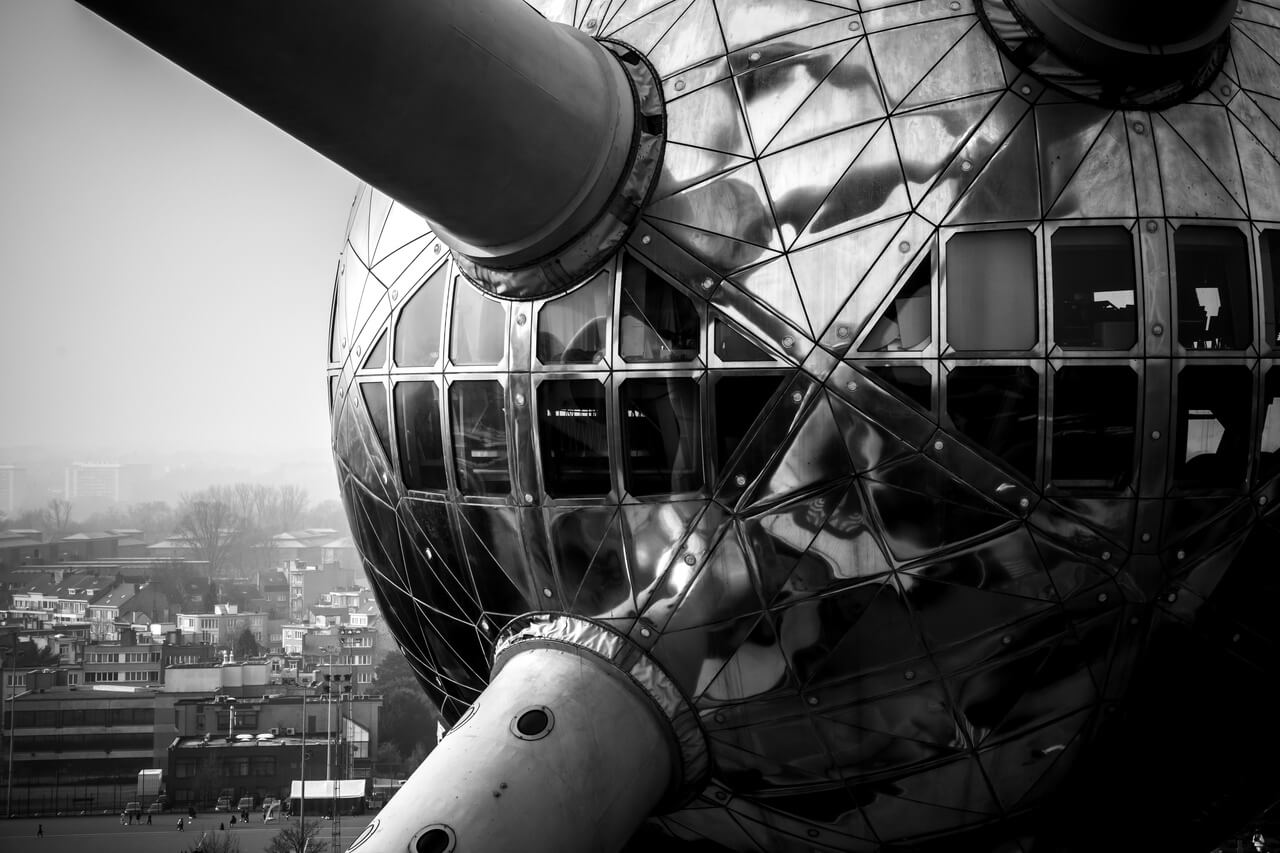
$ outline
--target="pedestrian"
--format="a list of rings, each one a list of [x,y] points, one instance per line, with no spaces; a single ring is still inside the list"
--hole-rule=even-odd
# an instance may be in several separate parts
[[[237,820],[237,816],[233,814],[231,817],[230,822],[233,828],[236,824]]]
[[[38,838],[42,838],[44,834],[43,829],[43,825],[38,823],[37,836]]]
[[[177,828],[180,832],[184,830],[184,821],[182,817],[179,817],[177,821]]]
[[[152,816],[150,812],[148,812],[147,817],[147,825],[152,825]]]
[[[222,822],[220,822],[219,827],[219,831],[225,831],[225,824]]]

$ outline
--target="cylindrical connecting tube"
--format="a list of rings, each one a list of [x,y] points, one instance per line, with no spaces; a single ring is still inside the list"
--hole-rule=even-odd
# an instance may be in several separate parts
[[[476,702],[379,813],[374,822],[350,849],[359,853],[503,853],[609,853],[620,849],[669,790],[678,758],[668,724],[642,690],[594,655],[567,647],[532,646],[510,656]]]

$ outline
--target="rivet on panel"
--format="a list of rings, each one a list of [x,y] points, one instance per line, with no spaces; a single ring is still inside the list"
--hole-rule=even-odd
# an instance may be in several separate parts
[[[857,31],[861,28],[860,21],[855,20],[849,22],[848,27],[849,31]]]
[[[1113,554],[1109,551],[1103,551],[1100,558],[1104,561],[1109,561]]]
[[[686,565],[690,565],[691,566],[696,564],[697,560],[696,556],[692,554],[687,554],[683,559]]]
[[[820,834],[818,830],[810,827],[807,831],[808,836],[812,838],[818,838]]]
[[[528,320],[527,315],[523,313],[519,313],[516,318],[517,325],[522,326],[526,324]]]
[[[781,344],[783,347],[788,349],[794,346],[795,340],[793,336],[788,335],[781,338]]]
[[[726,720],[725,714],[718,712],[715,713],[713,718],[715,722],[720,723],[724,723]]]
[[[757,51],[752,53],[748,56],[748,60],[750,63],[754,63],[760,60],[761,54]]]
[[[1229,97],[1232,91],[1230,85],[1223,85],[1220,89],[1220,93],[1224,96]]]
[[[681,79],[676,81],[674,85],[675,91],[683,91],[686,87],[685,81]]]
[[[701,288],[704,290],[709,290],[713,287],[714,283],[712,279],[708,277],[703,279],[700,283]]]
[[[727,798],[726,792],[722,791],[716,791],[714,794],[715,799],[722,801]]]
[[[433,245],[433,253],[438,254],[441,252],[441,244],[437,243]]]
[[[534,502],[534,496],[530,493],[525,493],[524,496],[525,502],[530,504]]]
[[[858,387],[856,381],[851,380],[846,383],[846,389],[851,392],[856,391]]]
[[[1257,500],[1258,505],[1265,506],[1268,502],[1268,497],[1265,495],[1260,495]]]
[[[362,354],[362,347],[359,345],[357,345],[354,350],[354,354],[358,357]]]
[[[1153,430],[1151,433],[1152,440],[1159,440],[1161,437],[1161,432],[1158,430]]]
[[[961,3],[956,0],[952,0],[954,1],[949,4],[949,8],[953,11],[959,11],[961,7]]]
[[[341,344],[342,348],[344,349],[347,347],[348,341],[345,335],[342,339]]]
[[[915,670],[906,670],[904,673],[904,679],[910,681],[915,679],[916,675]]]
[[[1129,625],[1135,626],[1139,624],[1141,620],[1135,616],[1129,619]]]
[[[737,486],[741,487],[746,485],[747,479],[744,474],[737,474],[734,479],[734,481]]]
[[[1108,595],[1106,592],[1102,592],[1097,595],[1097,600],[1101,603],[1105,603],[1108,599]]]
[[[644,638],[649,638],[652,634],[651,628],[646,627],[642,627],[639,631],[640,636]]]
[[[1241,638],[1241,634],[1237,633],[1232,636],[1231,642],[1238,643]]]
[[[554,595],[550,588],[544,587],[542,591],[545,598],[550,598]]]
[[[525,405],[526,401],[525,395],[522,393],[517,393],[514,398],[517,406],[522,407]]]
[[[1152,538],[1150,532],[1143,532],[1140,538],[1142,542],[1150,542]]]
[[[1025,96],[1026,95],[1030,95],[1032,92],[1032,86],[1024,84],[1020,88],[1020,93]]]
[[[1175,555],[1177,560],[1181,560],[1185,559],[1186,555],[1185,550],[1179,549]]]
[[[794,391],[791,396],[791,400],[795,403],[800,403],[803,398],[803,394],[799,391]]]
[[[1004,635],[1001,640],[1003,645],[1010,645],[1013,639],[1011,635]]]
[[[399,299],[398,289],[393,289],[390,293],[390,297],[393,302]]]
[[[812,706],[817,705],[819,701],[818,697],[814,696],[808,696],[807,699],[807,703]]]
[[[911,242],[904,240],[899,243],[898,248],[901,253],[905,253],[911,250]]]
[[[944,442],[941,440],[936,440],[933,445],[933,449],[936,451],[942,451],[944,448]]]
[[[1154,220],[1148,220],[1145,225],[1146,230],[1151,233],[1155,233],[1159,227],[1158,223]]]
[[[641,239],[641,243],[645,245],[650,244],[651,240],[651,235],[644,235]]]
[[[843,340],[848,338],[850,334],[850,329],[846,326],[842,325],[837,327],[836,333],[838,338]]]
[[[1030,505],[1030,500],[1026,497],[1020,498],[1018,503],[1020,508],[1026,510]]]
[[[1133,123],[1133,128],[1135,132],[1140,135],[1144,134],[1146,129],[1145,125],[1142,121],[1138,121]]]
[[[1176,602],[1178,596],[1176,592],[1170,592],[1166,597],[1166,601],[1170,603]]]
[[[592,30],[596,29],[597,23],[597,19],[591,18],[586,23],[586,27],[588,30]]]
[[[969,172],[973,169],[973,164],[971,160],[966,159],[961,162],[961,170],[964,172]]]
[[[1154,337],[1160,337],[1163,333],[1164,329],[1162,324],[1157,323],[1152,326],[1151,330]]]

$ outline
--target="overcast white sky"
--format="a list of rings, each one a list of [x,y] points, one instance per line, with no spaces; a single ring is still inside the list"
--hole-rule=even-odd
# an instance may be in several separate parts
[[[68,0],[0,0],[0,256],[4,264],[0,295],[0,447],[35,444],[111,448],[124,452],[191,449],[257,454],[328,447],[324,357],[333,276],[356,179]]]

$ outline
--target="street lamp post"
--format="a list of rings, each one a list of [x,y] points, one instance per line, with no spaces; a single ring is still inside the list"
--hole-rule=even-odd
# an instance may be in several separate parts
[[[305,822],[304,818],[305,808],[306,753],[306,736],[307,726],[306,703],[306,687],[302,691],[301,747],[300,760],[301,773],[300,778],[300,797],[298,813],[299,817],[299,837],[303,839],[302,844],[302,853],[305,853],[306,845]]]

